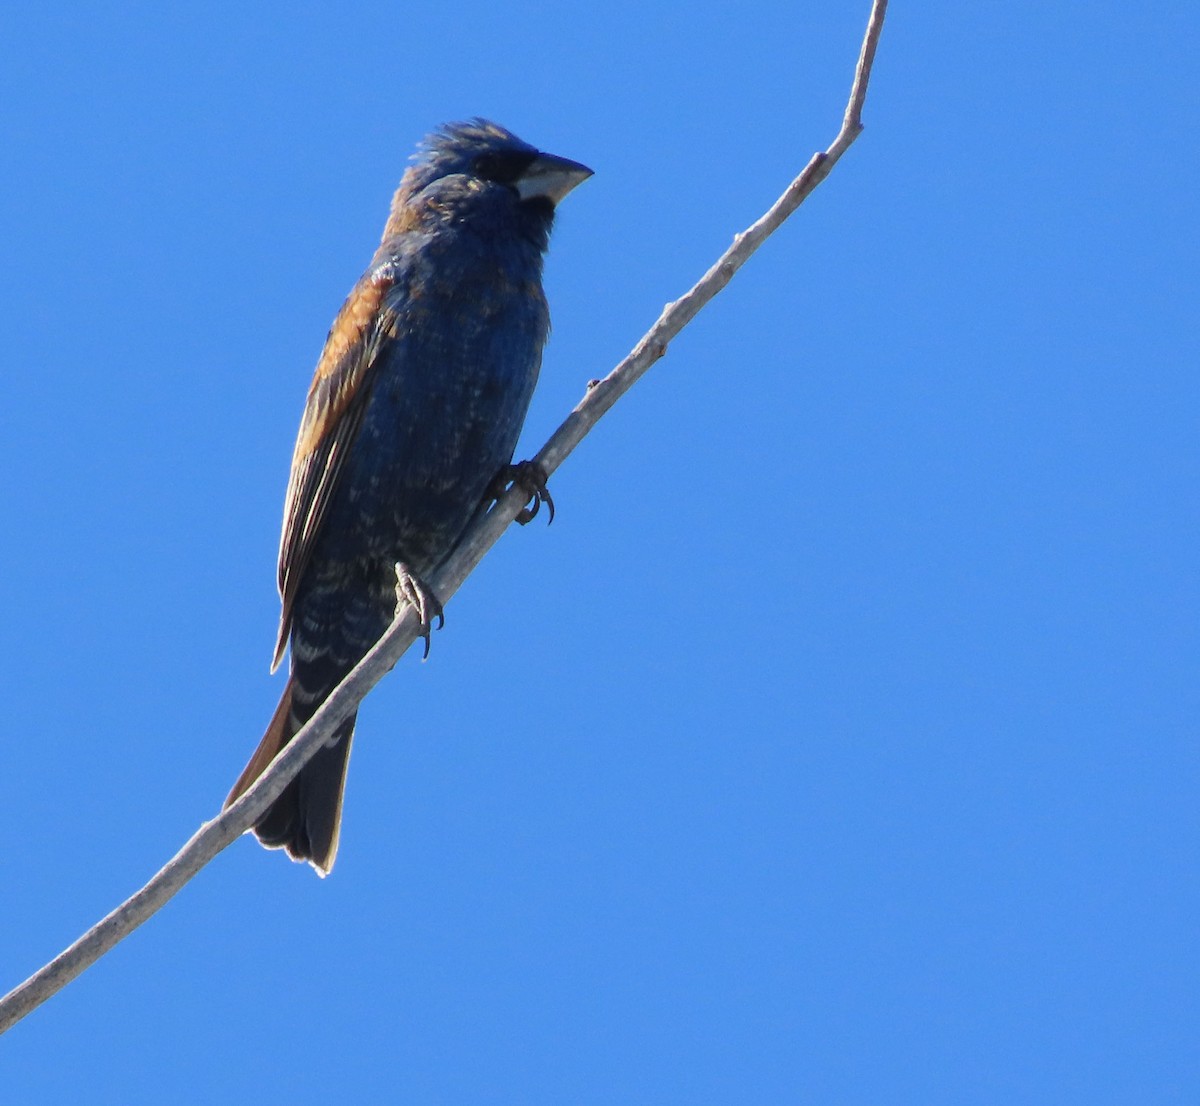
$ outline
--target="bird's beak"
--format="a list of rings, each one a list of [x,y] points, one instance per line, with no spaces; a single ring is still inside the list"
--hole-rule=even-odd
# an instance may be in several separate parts
[[[593,171],[578,162],[548,154],[539,154],[516,181],[514,185],[522,201],[538,198],[544,198],[555,204],[561,201],[572,189],[592,175]]]

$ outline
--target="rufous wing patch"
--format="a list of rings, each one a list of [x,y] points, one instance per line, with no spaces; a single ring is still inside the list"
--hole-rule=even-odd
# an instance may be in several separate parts
[[[385,298],[395,285],[395,274],[389,265],[371,271],[362,278],[335,318],[316,368],[293,457],[279,554],[278,581],[284,605],[273,665],[278,666],[290,629],[292,602],[319,533],[322,520],[336,489],[338,474],[359,425],[369,386],[369,377],[382,334],[388,332],[391,321]]]

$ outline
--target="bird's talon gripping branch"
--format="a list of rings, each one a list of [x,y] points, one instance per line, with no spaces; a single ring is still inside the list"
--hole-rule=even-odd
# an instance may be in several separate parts
[[[555,514],[555,507],[547,486],[548,477],[542,465],[536,461],[528,460],[505,466],[497,475],[488,491],[488,501],[498,501],[514,484],[526,493],[526,504],[514,518],[522,526],[528,524],[538,513],[542,502],[547,503],[549,523],[553,521]]]
[[[424,641],[423,659],[427,659],[430,651],[432,622],[435,617],[438,621],[437,629],[444,627],[444,613],[442,604],[432,590],[401,561],[395,564],[397,608],[407,603],[415,609],[421,621],[420,635]]]
[[[516,521],[522,526],[526,525],[536,517],[542,504],[546,504],[548,511],[548,524],[553,522],[555,515],[555,505],[547,486],[548,476],[542,465],[538,461],[526,460],[510,466],[507,474],[508,480],[526,492],[528,498],[526,504],[516,516]]]

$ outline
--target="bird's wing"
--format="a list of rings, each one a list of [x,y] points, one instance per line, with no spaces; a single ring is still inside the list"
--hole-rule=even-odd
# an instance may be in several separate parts
[[[344,303],[331,328],[311,385],[292,461],[278,562],[278,584],[282,600],[282,615],[272,669],[279,665],[290,631],[293,603],[334,493],[342,466],[359,428],[371,388],[372,368],[394,322],[394,310],[385,302],[397,279],[393,266],[385,265],[368,270]]]

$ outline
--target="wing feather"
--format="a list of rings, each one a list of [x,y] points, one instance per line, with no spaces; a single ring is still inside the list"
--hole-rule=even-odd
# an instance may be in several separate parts
[[[283,606],[272,671],[279,665],[290,632],[294,599],[321,531],[322,522],[337,487],[344,460],[359,429],[370,392],[372,372],[381,344],[395,319],[386,299],[396,282],[395,270],[387,264],[369,270],[360,280],[340,310],[329,333],[310,388],[293,457],[287,493],[278,562],[278,584]]]

